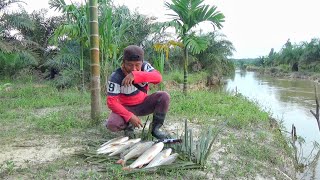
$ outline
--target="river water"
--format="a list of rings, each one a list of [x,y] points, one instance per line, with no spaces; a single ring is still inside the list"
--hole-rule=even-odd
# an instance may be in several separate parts
[[[225,87],[227,91],[232,92],[236,91],[247,97],[251,100],[257,102],[260,107],[271,114],[271,116],[278,120],[283,122],[283,125],[287,131],[291,132],[292,124],[295,125],[298,136],[304,138],[305,142],[303,145],[303,153],[305,157],[310,154],[313,147],[313,142],[317,142],[320,143],[320,133],[315,117],[311,114],[310,110],[315,111],[316,104],[315,99],[314,87],[316,84],[318,93],[320,99],[320,86],[309,80],[299,80],[281,79],[263,76],[261,76],[254,72],[244,72],[237,69],[234,77],[227,80],[227,83]],[[315,178],[320,180],[320,160],[318,160],[318,164],[316,169]],[[302,178],[305,179],[310,179],[310,172],[297,175],[298,179]]]

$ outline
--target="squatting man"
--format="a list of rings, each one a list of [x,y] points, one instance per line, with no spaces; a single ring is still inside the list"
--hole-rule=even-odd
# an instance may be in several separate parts
[[[119,68],[112,73],[108,81],[106,89],[107,103],[108,108],[112,111],[107,120],[106,125],[109,130],[114,132],[124,130],[125,135],[133,136],[134,127],[141,128],[143,125],[138,116],[144,116],[153,113],[153,119],[151,124],[152,136],[158,139],[163,139],[170,138],[170,136],[164,132],[159,130],[163,124],[167,113],[170,101],[170,97],[168,93],[163,91],[159,91],[149,95],[146,93],[149,89],[148,83],[157,84],[161,82],[162,78],[161,74],[148,63],[149,62],[144,61],[144,53],[143,49],[135,45],[130,45],[124,49],[123,56],[123,60],[120,68]]]

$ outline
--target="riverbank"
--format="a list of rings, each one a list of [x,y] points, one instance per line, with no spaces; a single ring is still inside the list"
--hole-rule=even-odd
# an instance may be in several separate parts
[[[0,132],[1,138],[0,157],[0,178],[5,179],[155,179],[255,179],[285,179],[289,177],[294,179],[295,175],[293,161],[291,157],[292,152],[281,133],[271,122],[267,113],[260,110],[256,105],[239,95],[232,95],[219,92],[211,92],[198,90],[189,92],[189,96],[185,96],[179,91],[170,89],[171,101],[170,109],[165,129],[173,134],[182,130],[184,119],[187,119],[195,134],[200,133],[202,129],[212,126],[216,128],[224,122],[228,121],[227,125],[219,135],[210,155],[206,169],[202,171],[198,170],[177,170],[159,173],[141,173],[130,176],[125,176],[121,168],[110,162],[106,163],[105,167],[110,167],[108,172],[99,172],[99,167],[85,162],[83,158],[74,155],[79,151],[88,149],[93,142],[101,142],[114,137],[103,126],[103,119],[98,126],[93,126],[90,122],[90,92],[82,93],[75,89],[58,90],[48,84],[11,82],[10,88],[0,91],[0,103],[4,105],[0,107]],[[103,116],[107,117],[109,111],[103,106]]]
[[[287,70],[284,70],[280,68],[274,68],[276,67],[271,68],[267,68],[253,67],[251,66],[246,69],[249,71],[253,71],[258,73],[262,75],[265,75],[274,77],[278,78],[295,79],[303,79],[312,81],[316,83],[320,83],[320,73],[310,72],[291,72]]]

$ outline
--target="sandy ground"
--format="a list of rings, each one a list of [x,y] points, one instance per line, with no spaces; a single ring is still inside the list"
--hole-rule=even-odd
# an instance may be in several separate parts
[[[37,137],[32,139],[28,139],[18,138],[14,139],[13,143],[1,146],[0,164],[5,164],[8,162],[13,162],[16,168],[22,168],[26,167],[31,164],[41,164],[41,163],[53,161],[58,158],[72,154],[74,154],[76,150],[80,149],[80,147],[62,147],[65,145],[60,144],[59,140],[54,137],[48,137],[50,136],[44,137]]]

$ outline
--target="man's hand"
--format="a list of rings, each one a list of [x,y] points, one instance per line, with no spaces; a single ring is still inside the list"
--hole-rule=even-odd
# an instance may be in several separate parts
[[[128,73],[130,74],[127,74],[125,78],[123,79],[122,84],[124,86],[131,86],[133,84],[134,78],[133,74],[132,73]]]
[[[137,128],[143,127],[143,125],[141,121],[136,115],[132,115],[132,116],[129,120],[131,124],[135,127],[139,127]]]

